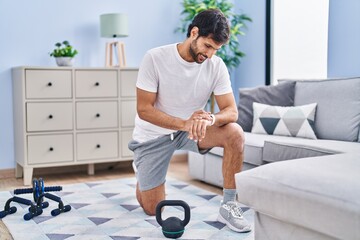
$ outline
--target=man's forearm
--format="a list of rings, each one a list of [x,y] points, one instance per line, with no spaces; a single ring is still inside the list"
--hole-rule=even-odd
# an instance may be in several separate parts
[[[229,123],[234,122],[236,122],[238,118],[238,114],[237,109],[235,109],[231,107],[227,108],[226,108],[215,114],[216,120],[214,125],[218,126],[222,126]]]
[[[143,120],[151,123],[160,127],[173,130],[184,130],[185,124],[185,120],[181,119],[177,117],[171,116],[153,107],[153,108],[138,112],[139,117]]]

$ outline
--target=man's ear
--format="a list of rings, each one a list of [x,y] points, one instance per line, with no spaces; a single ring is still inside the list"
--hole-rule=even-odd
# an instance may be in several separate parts
[[[190,37],[194,39],[194,40],[198,37],[199,33],[199,28],[195,26],[191,29],[190,36]]]

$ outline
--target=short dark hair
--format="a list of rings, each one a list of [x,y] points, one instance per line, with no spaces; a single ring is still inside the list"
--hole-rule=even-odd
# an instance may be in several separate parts
[[[209,9],[203,11],[196,15],[191,23],[188,28],[187,37],[190,37],[190,33],[193,27],[199,27],[199,36],[206,37],[210,36],[215,42],[222,44],[227,43],[230,37],[230,32],[229,25],[228,21],[222,12],[218,9]]]

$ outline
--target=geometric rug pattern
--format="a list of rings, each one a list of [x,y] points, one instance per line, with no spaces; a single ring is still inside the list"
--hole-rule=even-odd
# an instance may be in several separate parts
[[[2,219],[14,239],[39,240],[74,240],[87,240],[91,239],[100,240],[125,240],[166,239],[161,232],[161,228],[156,221],[155,217],[146,215],[138,204],[135,195],[135,178],[122,179],[64,185],[62,191],[53,193],[62,198],[64,204],[70,204],[72,208],[70,212],[62,213],[55,217],[51,216],[50,211],[57,207],[57,203],[49,200],[50,206],[40,215],[28,221],[23,220],[23,215],[28,212],[28,206],[15,203],[10,204],[17,207],[17,212]],[[183,235],[180,239],[227,239],[254,240],[254,230],[248,233],[236,233],[232,231],[225,225],[216,221],[220,202],[222,197],[201,189],[173,179],[166,179],[166,199],[175,199],[182,200],[188,203],[191,209],[191,217]],[[162,214],[162,219],[172,216],[184,219],[183,208],[166,206]],[[253,223],[254,211],[243,205],[244,216],[248,221]],[[12,192],[0,192],[0,202],[2,210],[8,198],[13,196]],[[20,196],[32,200],[31,194],[25,194]]]
[[[253,102],[253,109],[254,115],[252,133],[256,133],[273,135],[277,135],[315,139],[317,138],[314,132],[315,115],[317,103],[300,106],[286,107],[274,106]]]

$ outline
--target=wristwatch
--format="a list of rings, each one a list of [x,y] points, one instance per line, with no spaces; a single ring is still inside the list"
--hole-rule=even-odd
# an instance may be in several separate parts
[[[215,115],[214,114],[210,114],[211,119],[212,117],[211,125],[209,126],[213,126],[215,122],[216,118],[215,120]]]

